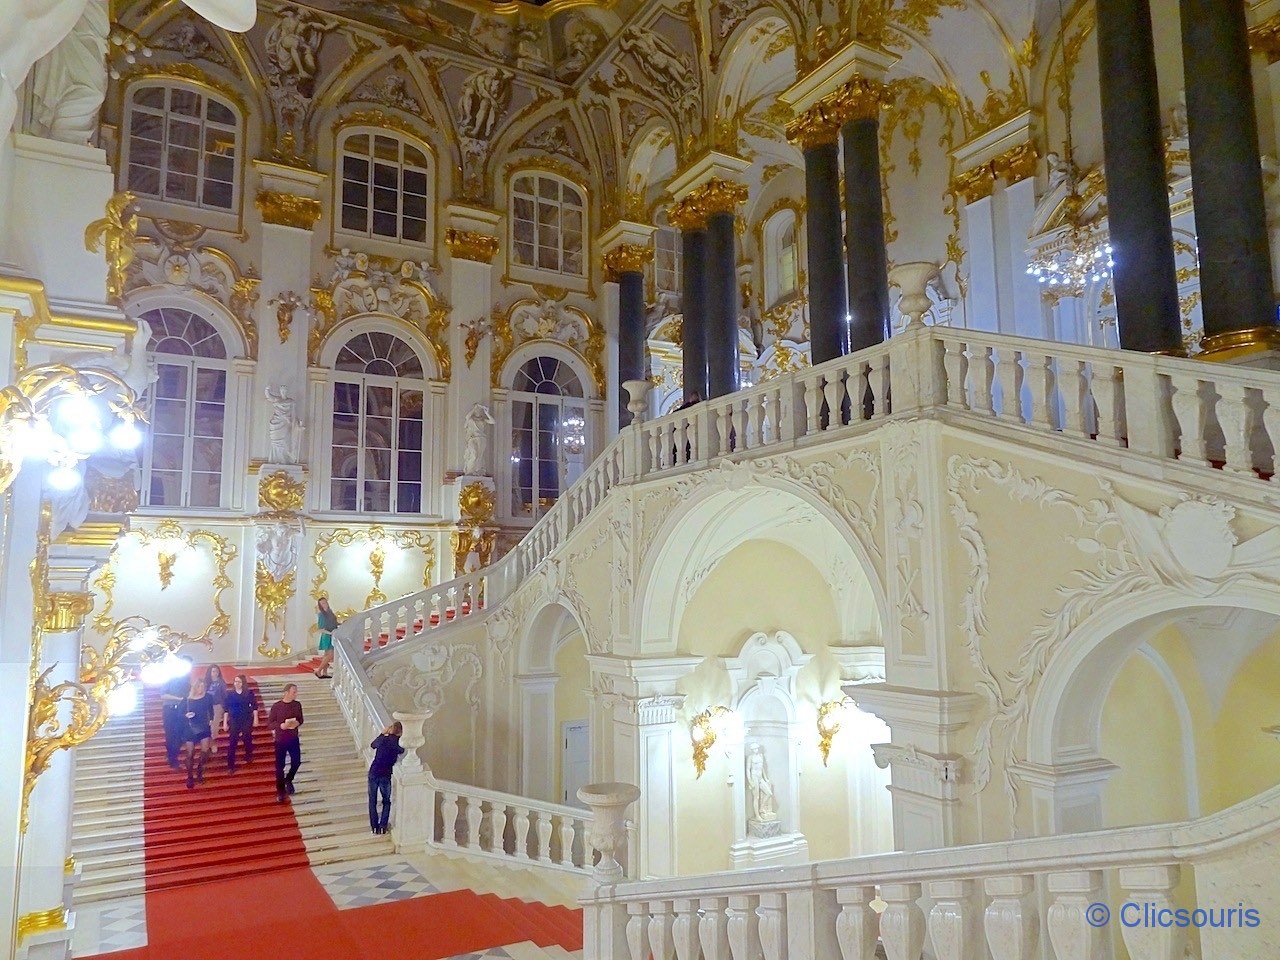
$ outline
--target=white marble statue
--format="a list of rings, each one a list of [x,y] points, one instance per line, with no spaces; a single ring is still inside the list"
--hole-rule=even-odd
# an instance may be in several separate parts
[[[746,762],[746,774],[748,798],[748,807],[747,816],[749,821],[766,822],[778,820],[778,811],[774,790],[768,775],[767,764],[762,745],[758,742],[752,742],[748,747]]]
[[[459,129],[463,136],[477,140],[486,141],[490,139],[503,112],[513,76],[511,72],[499,67],[489,67],[468,77],[464,84],[458,101]]]
[[[117,344],[109,354],[96,351],[82,353],[60,358],[59,362],[78,369],[91,368],[107,370],[117,375],[127,384],[137,397],[141,397],[150,385],[157,379],[158,373],[155,358],[147,354],[147,348],[152,336],[152,328],[146,319],[139,319],[129,349],[125,349],[123,343]]]
[[[291,86],[309,97],[312,85],[317,74],[319,49],[325,33],[334,28],[337,24],[326,24],[309,11],[285,6],[268,32],[265,40],[269,56],[268,71],[273,83],[279,86]]]
[[[619,46],[623,52],[632,54],[642,73],[671,100],[679,101],[693,84],[693,74],[687,63],[670,43],[656,33],[632,25],[626,28],[619,37]]]
[[[482,475],[488,468],[488,428],[496,422],[484,404],[476,403],[466,417],[465,427],[466,437],[463,458],[463,474],[468,475]]]
[[[279,582],[290,572],[296,569],[298,557],[298,528],[282,521],[258,528],[256,548],[258,558],[273,578]]]
[[[0,0],[0,139],[6,138],[17,116],[18,102],[16,90],[25,82],[35,63],[55,49],[73,30],[86,12],[89,0]],[[256,0],[183,0],[186,4],[202,16],[227,30],[242,32],[251,28],[256,18]]]
[[[105,97],[108,78],[106,60],[110,24],[107,0],[89,0],[82,15],[66,38],[34,65],[30,83],[32,98],[32,133],[60,141],[82,145],[90,143],[97,131],[99,110]]]
[[[269,462],[280,464],[297,464],[300,460],[300,453],[304,428],[300,420],[295,418],[295,402],[288,394],[287,388],[282,385],[274,392],[269,386],[265,391],[266,399],[271,402],[273,409],[268,427],[270,442]]]
[[[1051,191],[1064,182],[1070,177],[1071,173],[1070,161],[1063,158],[1055,152],[1049,152],[1046,156],[1046,162],[1048,178],[1048,187]]]

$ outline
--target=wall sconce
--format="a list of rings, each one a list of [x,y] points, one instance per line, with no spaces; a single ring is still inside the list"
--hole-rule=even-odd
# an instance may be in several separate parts
[[[718,737],[724,734],[729,718],[733,716],[733,711],[723,706],[708,707],[696,716],[691,723],[691,738],[693,745],[693,757],[698,779],[704,773],[707,760],[711,748],[716,742]]]
[[[832,742],[848,714],[856,705],[854,700],[846,696],[842,700],[823,703],[818,709],[817,718],[817,726],[820,738],[819,743],[824,766],[827,766]]]

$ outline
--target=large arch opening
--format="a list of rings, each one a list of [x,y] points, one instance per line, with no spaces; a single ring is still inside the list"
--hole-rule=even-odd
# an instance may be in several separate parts
[[[552,601],[533,613],[519,645],[517,678],[520,755],[519,790],[524,796],[577,806],[576,787],[589,782],[591,753],[586,691],[589,685],[589,670],[584,632],[570,609]],[[572,753],[560,746],[567,727],[573,727],[572,736],[586,739],[574,741]],[[566,786],[572,779],[576,784],[566,800]],[[584,757],[588,766],[584,772],[578,764]]]

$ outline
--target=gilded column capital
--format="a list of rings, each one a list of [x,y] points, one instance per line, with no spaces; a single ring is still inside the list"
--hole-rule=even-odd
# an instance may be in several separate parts
[[[966,204],[971,204],[983,199],[990,197],[994,189],[995,175],[992,165],[988,162],[956,176],[951,183],[951,191],[961,197]]]
[[[321,216],[322,209],[320,200],[271,190],[260,190],[255,197],[255,204],[260,211],[264,222],[269,224],[285,226],[311,231]]]
[[[798,142],[803,149],[834,143],[838,137],[841,124],[840,118],[831,112],[831,105],[820,101],[788,123],[786,127],[786,137],[793,142]]]
[[[1034,176],[1039,158],[1038,151],[1033,143],[1025,142],[1006,151],[993,159],[990,165],[993,175],[1008,184],[1016,183]]]
[[[1248,40],[1250,49],[1265,56],[1269,64],[1280,62],[1280,14],[1276,14],[1250,28],[1248,32]]]
[[[488,264],[492,261],[499,247],[499,239],[478,232],[450,228],[446,230],[445,242],[451,256],[456,259],[464,259]]]
[[[706,211],[689,196],[676,202],[668,209],[668,220],[672,226],[681,231],[686,231],[704,229],[706,225]]]
[[[692,204],[701,209],[704,219],[716,214],[735,213],[737,205],[748,198],[748,189],[745,184],[714,177],[695,189],[684,198],[684,202]]]
[[[653,260],[654,252],[652,246],[622,243],[604,253],[602,260],[608,282],[617,282],[622,273],[643,273],[645,264]]]
[[[75,592],[53,592],[48,595],[42,625],[44,630],[50,632],[67,632],[76,630],[82,627],[87,616],[93,610],[94,598],[90,593],[81,591]]]
[[[885,100],[885,85],[881,82],[857,74],[836,91],[824,99],[828,111],[840,124],[860,120],[876,119]]]

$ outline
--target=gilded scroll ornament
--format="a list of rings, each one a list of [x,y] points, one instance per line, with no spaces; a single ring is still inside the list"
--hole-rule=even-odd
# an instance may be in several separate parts
[[[278,512],[296,512],[302,510],[304,504],[305,482],[301,480],[295,480],[285,471],[281,470],[260,478],[258,492],[259,507]]]
[[[991,164],[984,164],[955,177],[951,186],[952,192],[963,198],[966,204],[971,204],[991,196],[994,189],[995,177]]]
[[[205,529],[184,532],[180,524],[171,518],[163,520],[154,530],[136,530],[130,532],[145,546],[154,544],[159,552],[162,579],[166,553],[176,556],[178,549],[196,549],[202,541],[210,550],[215,570],[212,582],[213,592],[211,599],[214,611],[214,617],[197,639],[203,642],[226,635],[230,629],[231,617],[222,605],[223,593],[234,585],[227,572],[230,562],[237,554],[237,549],[228,539]],[[102,611],[94,620],[95,629],[104,630],[117,629],[120,624],[110,620],[109,613],[113,602],[111,596],[107,594],[107,601]],[[170,561],[168,575],[172,577],[172,561]],[[114,577],[110,583],[113,588],[115,583]],[[97,583],[103,583],[100,576]]]
[[[748,196],[748,187],[744,184],[715,177],[691,192],[685,199],[701,209],[705,218],[717,214],[734,213],[739,203],[745,202]]]
[[[66,632],[76,630],[82,627],[88,614],[93,610],[94,600],[90,593],[82,591],[69,591],[48,593],[42,627],[47,632]]]
[[[482,482],[474,481],[463,486],[459,494],[459,506],[460,514],[464,522],[475,524],[485,524],[493,521],[496,505],[496,497],[494,489]]]
[[[331,596],[325,586],[328,574],[325,554],[334,546],[349,547],[358,542],[373,544],[370,556],[370,575],[374,582],[370,597],[380,592],[380,583],[385,567],[385,545],[389,543],[403,550],[420,549],[424,557],[423,588],[430,586],[433,579],[436,557],[434,540],[424,538],[419,530],[388,531],[382,524],[374,524],[366,528],[356,529],[339,529],[317,538],[311,557],[315,572],[311,584],[310,595],[313,600]],[[381,552],[381,559],[375,562],[374,553]],[[366,598],[366,606],[375,605]]]
[[[446,230],[445,242],[451,256],[456,259],[463,259],[487,264],[492,261],[499,248],[498,238],[476,232],[450,228]]]
[[[991,161],[991,169],[995,177],[1001,179],[1007,184],[1012,184],[1035,176],[1039,155],[1034,143],[1027,142],[1018,145],[1004,152]]]
[[[690,198],[690,196],[674,203],[668,210],[668,221],[675,229],[683,231],[692,231],[706,228],[706,214],[704,209]]]
[[[491,322],[486,318],[482,317],[472,321],[465,321],[460,323],[460,327],[465,331],[464,342],[464,358],[468,368],[472,367],[482,339],[492,331]]]
[[[106,295],[108,301],[118,306],[123,305],[129,265],[134,259],[134,249],[138,226],[136,197],[127,191],[115,193],[106,203],[106,216],[90,223],[86,228],[84,237],[86,250],[91,253],[103,251],[107,264],[107,276]]]
[[[268,625],[279,627],[281,622],[281,613],[295,593],[296,585],[296,572],[292,570],[285,573],[278,579],[272,575],[264,561],[260,559],[256,562],[254,599],[256,603],[264,612],[264,619],[262,637],[257,649],[258,653],[270,659],[279,659],[293,652],[282,631],[278,647],[272,647],[269,642]]]
[[[842,119],[833,112],[831,103],[820,101],[788,123],[785,129],[788,140],[799,143],[803,149],[834,143],[838,138]]]
[[[260,190],[255,197],[255,205],[260,209],[264,223],[291,227],[311,231],[323,212],[320,200],[274,191]]]
[[[604,254],[602,259],[606,277],[609,282],[617,282],[624,272],[643,273],[647,263],[653,260],[654,254],[653,246],[623,243],[614,247]]]

